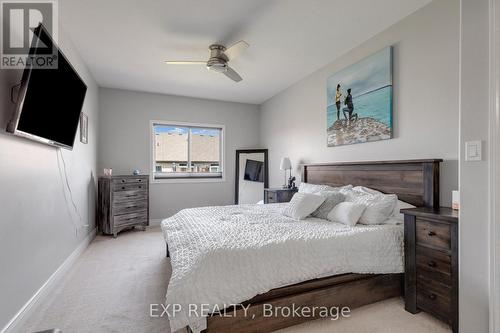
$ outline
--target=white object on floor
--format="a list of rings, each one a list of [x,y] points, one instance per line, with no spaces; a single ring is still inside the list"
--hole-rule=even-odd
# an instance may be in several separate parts
[[[403,273],[403,229],[401,225],[363,226],[348,227],[342,224],[315,218],[309,218],[298,222],[279,213],[286,204],[205,207],[183,210],[161,223],[171,256],[172,274],[166,298],[167,304],[180,304],[183,310],[169,320],[174,331],[189,325],[193,331],[202,331],[206,326],[206,317],[188,316],[189,304],[199,305],[203,303],[220,306],[239,303],[272,289],[312,279],[345,273]]]

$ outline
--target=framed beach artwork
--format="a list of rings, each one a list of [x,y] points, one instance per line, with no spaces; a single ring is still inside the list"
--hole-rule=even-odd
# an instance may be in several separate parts
[[[327,143],[328,147],[384,140],[392,138],[393,132],[393,101],[392,64],[392,47],[388,47],[336,73],[327,80]]]

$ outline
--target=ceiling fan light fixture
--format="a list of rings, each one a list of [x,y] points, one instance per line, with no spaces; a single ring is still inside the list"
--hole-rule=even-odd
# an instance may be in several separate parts
[[[218,44],[213,44],[209,46],[210,55],[209,59],[206,63],[201,61],[166,61],[167,64],[178,64],[176,65],[185,64],[201,64],[205,65],[207,69],[219,73],[223,74],[232,80],[239,83],[242,79],[240,75],[233,69],[228,65],[228,61],[235,58],[237,56],[243,51],[247,49],[249,45],[244,41],[240,41],[232,45],[228,50],[225,46]],[[224,53],[227,51],[230,57]]]
[[[213,64],[207,68],[216,72],[223,73],[227,71],[227,66],[226,64],[216,63],[217,64]]]

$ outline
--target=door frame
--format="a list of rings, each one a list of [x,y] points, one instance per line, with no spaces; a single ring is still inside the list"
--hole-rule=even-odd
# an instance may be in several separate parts
[[[489,85],[490,89],[489,138],[489,170],[490,186],[489,195],[490,199],[489,208],[490,254],[490,280],[489,333],[500,333],[500,264],[498,264],[500,260],[500,142],[499,144],[500,136],[500,0],[489,0],[489,39],[490,49],[489,61],[490,71]]]
[[[268,149],[236,149],[235,166],[235,187],[234,204],[238,204],[239,196],[239,162],[241,154],[260,153],[264,153],[264,188],[269,188],[269,166],[268,153]]]

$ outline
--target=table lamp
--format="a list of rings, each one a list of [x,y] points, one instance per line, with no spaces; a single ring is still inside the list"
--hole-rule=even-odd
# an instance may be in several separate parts
[[[286,171],[288,170],[291,170],[291,162],[289,158],[287,157],[283,157],[281,160],[280,166],[280,170],[284,170],[285,171],[285,175],[283,188],[287,188],[287,180]],[[290,175],[291,175],[291,171],[290,171]]]

